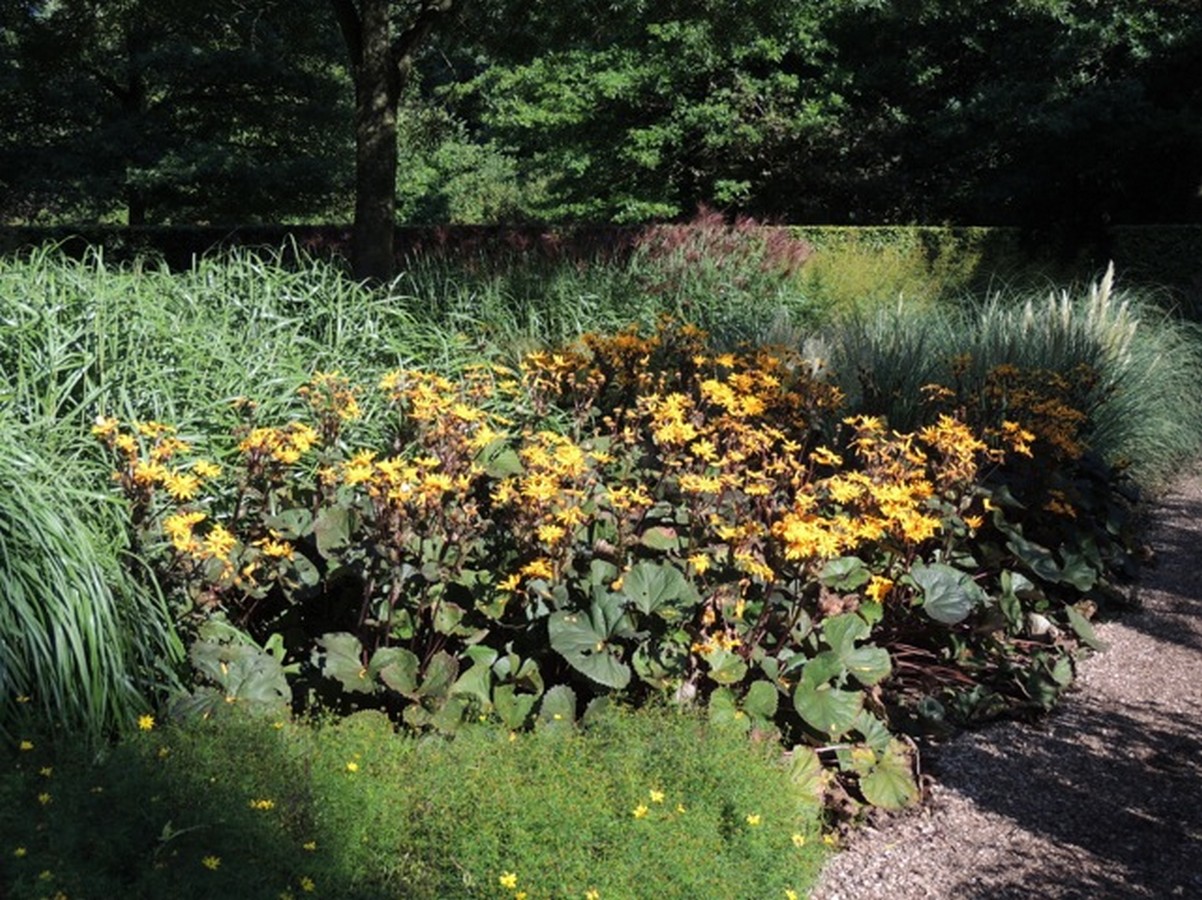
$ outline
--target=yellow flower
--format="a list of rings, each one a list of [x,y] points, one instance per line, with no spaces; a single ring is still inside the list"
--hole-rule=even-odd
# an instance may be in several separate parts
[[[639,819],[645,818],[648,815],[649,809],[645,804],[640,803],[632,812],[634,818]]]
[[[525,891],[517,891],[514,896],[514,900],[527,900],[529,894]]]
[[[748,814],[746,817],[746,821],[749,826],[759,826],[761,823],[761,814]]]
[[[104,439],[116,432],[119,427],[119,421],[115,418],[98,415],[92,428],[91,433],[98,438]]]
[[[653,803],[663,803],[665,798],[664,792],[653,789],[652,788],[649,792],[650,798]]]
[[[275,805],[273,800],[269,799],[253,799],[249,801],[249,807],[252,809],[266,811],[273,809]]]
[[[154,728],[156,723],[153,715],[145,714],[138,718],[137,723],[139,729],[143,731],[149,731]]]
[[[351,773],[356,773],[359,769],[359,763],[352,761],[346,763],[346,770]]]
[[[827,846],[833,847],[838,844],[838,839],[836,835],[829,833],[823,836],[823,843]]]
[[[38,773],[44,777],[51,777],[53,774],[53,767],[49,766],[41,767]]]
[[[591,889],[585,892],[584,900],[600,900],[600,895],[598,891],[594,889]]]
[[[893,581],[885,577],[873,575],[869,584],[865,589],[865,595],[877,602],[882,602],[894,585]]]
[[[52,801],[52,796],[49,792],[38,793],[37,799],[41,805],[49,805]]]
[[[799,896],[795,890],[791,889],[786,889],[784,893],[785,900],[799,900]]]
[[[30,751],[34,749],[34,744],[30,741],[26,740],[22,740],[19,745],[19,749],[22,751]]]
[[[298,883],[302,891],[307,892],[314,892],[316,885],[312,878],[306,876],[302,876],[298,879]]]
[[[220,476],[222,470],[221,466],[205,460],[199,460],[194,463],[193,468],[193,472],[200,477],[210,479]]]
[[[501,887],[512,889],[516,888],[517,882],[517,877],[516,873],[507,871],[502,873],[498,880]]]
[[[304,843],[302,846],[304,850],[312,852],[317,850],[317,842],[314,840]]]
[[[201,861],[203,866],[213,871],[217,870],[221,864],[221,860],[219,856],[211,855],[207,855]]]
[[[806,844],[806,836],[800,833],[794,832],[791,837],[792,842],[795,847],[800,848]]]
[[[687,562],[693,569],[697,575],[703,575],[711,566],[711,558],[706,553],[697,553],[688,557]]]
[[[200,490],[200,479],[196,474],[189,472],[167,471],[161,476],[163,485],[172,498],[178,501],[185,501],[193,499]]]
[[[18,858],[24,858],[27,854],[27,849],[23,846],[18,846],[13,850],[13,855]]]

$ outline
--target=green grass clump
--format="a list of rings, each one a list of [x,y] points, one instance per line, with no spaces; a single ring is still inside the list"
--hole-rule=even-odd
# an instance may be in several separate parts
[[[148,708],[148,699],[174,684],[172,668],[184,655],[162,597],[149,580],[137,577],[137,563],[125,556],[125,509],[100,483],[85,488],[77,466],[62,458],[54,465],[27,449],[30,439],[27,430],[0,419],[0,612],[0,731],[18,711],[18,698],[28,697],[46,721],[94,743]]]
[[[1082,389],[1079,410],[1087,416],[1086,442],[1107,463],[1126,467],[1139,484],[1160,485],[1182,461],[1197,453],[1202,435],[1202,340],[1197,327],[1170,316],[1142,294],[1115,289],[1112,272],[1076,297],[1065,291],[1057,295],[994,296],[981,303],[920,308],[902,304],[843,320],[826,331],[814,352],[825,354],[853,409],[887,417],[891,427],[906,431],[921,425],[930,407],[923,403],[924,385],[956,385],[964,396],[981,391],[989,373],[1001,365],[1062,375],[1075,382],[1086,369],[1097,376],[1096,383]]]
[[[36,739],[4,755],[0,789],[0,855],[5,896],[19,898],[49,895],[202,898],[303,896],[310,884],[319,895],[352,898],[530,897],[679,898],[783,897],[789,889],[804,897],[825,855],[816,802],[791,784],[778,748],[709,726],[689,715],[650,710],[604,714],[582,733],[565,726],[514,735],[487,725],[466,729],[452,741],[396,735],[382,714],[365,714],[318,727],[231,715],[138,733],[100,762],[61,749],[55,756]]]

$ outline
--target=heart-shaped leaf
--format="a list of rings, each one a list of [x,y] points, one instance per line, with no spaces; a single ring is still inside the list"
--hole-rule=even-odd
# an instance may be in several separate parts
[[[940,563],[931,564],[917,563],[912,567],[910,575],[923,592],[923,608],[929,617],[942,624],[953,625],[962,621],[979,605],[985,601],[986,594],[967,573]]]

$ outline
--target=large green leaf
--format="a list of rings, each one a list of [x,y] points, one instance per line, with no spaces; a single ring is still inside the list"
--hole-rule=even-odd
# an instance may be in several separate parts
[[[722,649],[715,649],[702,655],[709,666],[707,674],[710,679],[720,684],[728,685],[740,682],[745,676],[748,670],[747,663],[736,653]]]
[[[343,548],[350,542],[351,528],[350,514],[346,508],[337,506],[322,507],[313,521],[312,528],[318,551],[323,558],[329,558],[338,550]]]
[[[324,676],[338,682],[346,692],[371,693],[376,690],[376,684],[363,662],[363,647],[358,638],[349,632],[327,633],[316,640],[316,648],[313,652],[313,663],[320,668]]]
[[[751,724],[750,719],[738,707],[733,693],[728,687],[720,687],[710,694],[708,705],[708,716],[710,721],[717,726],[725,728],[732,728],[742,732],[748,731]]]
[[[877,756],[875,765],[861,775],[859,783],[861,791],[868,802],[875,806],[887,809],[899,809],[917,800],[918,792],[907,752],[901,742],[893,741],[884,753]]]
[[[651,614],[668,604],[695,598],[695,590],[680,570],[670,564],[644,560],[635,564],[623,578],[622,593],[641,613]]]
[[[796,688],[793,698],[795,710],[809,726],[833,739],[845,734],[853,725],[863,706],[863,692],[842,690],[829,683],[814,685],[803,680]]]
[[[767,681],[759,680],[752,684],[743,700],[743,708],[751,716],[758,719],[771,720],[776,714],[779,703],[779,692],[775,685]]]
[[[529,693],[517,693],[514,685],[510,684],[498,685],[494,691],[493,700],[494,707],[505,726],[513,730],[518,730],[524,726],[538,699],[538,695]]]
[[[891,673],[891,660],[888,652],[884,648],[869,645],[859,647],[844,655],[843,661],[849,673],[862,685],[869,686],[877,683],[888,677]]]
[[[1070,606],[1065,608],[1066,616],[1071,627],[1081,641],[1087,646],[1097,651],[1104,651],[1107,645],[1098,639],[1091,622],[1087,619],[1076,609]]]
[[[579,612],[560,612],[551,613],[548,619],[548,636],[551,647],[565,659],[573,668],[600,684],[617,689],[625,688],[631,679],[631,668],[620,659],[621,647],[609,645],[610,632],[606,629],[595,627],[594,620],[604,621],[604,615],[589,617]]]
[[[940,563],[931,564],[917,563],[911,568],[910,575],[923,592],[923,608],[929,617],[938,622],[949,625],[957,624],[965,619],[979,605],[985,601],[986,594],[967,573]]]
[[[867,622],[856,613],[846,613],[825,619],[821,623],[822,633],[826,642],[837,655],[844,657],[851,652],[856,641],[864,639],[870,632],[870,627]]]
[[[538,724],[543,727],[570,729],[574,726],[576,715],[577,698],[575,693],[568,685],[556,685],[548,690],[543,697],[538,716]]]
[[[846,592],[853,591],[870,581],[871,574],[860,557],[850,556],[833,559],[827,562],[819,573],[819,581],[825,586],[834,590]]]
[[[376,650],[369,661],[368,670],[373,679],[378,678],[389,688],[411,699],[416,698],[418,687],[418,675],[420,664],[418,657],[408,649],[397,647],[384,647]]]

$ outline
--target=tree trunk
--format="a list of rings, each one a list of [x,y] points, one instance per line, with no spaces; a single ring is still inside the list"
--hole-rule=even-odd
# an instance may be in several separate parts
[[[362,0],[360,7],[360,53],[355,75],[356,97],[356,202],[352,244],[352,263],[356,279],[377,282],[391,279],[395,270],[394,235],[397,162],[397,112],[400,89],[400,75],[393,52],[388,0]]]

